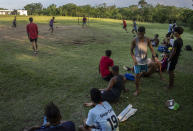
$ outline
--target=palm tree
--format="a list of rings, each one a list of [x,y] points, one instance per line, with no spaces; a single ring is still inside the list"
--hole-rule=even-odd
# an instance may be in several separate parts
[[[144,0],[140,0],[138,3],[138,5],[142,7],[143,9],[147,4],[148,3]]]

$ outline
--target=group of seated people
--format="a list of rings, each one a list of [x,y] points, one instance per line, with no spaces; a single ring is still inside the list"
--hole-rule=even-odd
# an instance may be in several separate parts
[[[88,117],[84,122],[83,120],[83,125],[80,125],[78,128],[79,131],[119,131],[119,122],[117,116],[113,110],[110,104],[105,99],[100,90],[96,88],[92,88],[90,91],[90,95],[92,103],[93,108],[89,111],[88,116]],[[75,124],[71,121],[62,121],[62,119],[59,108],[52,102],[46,106],[45,111],[44,121],[42,125],[40,126],[34,126],[29,128],[25,128],[24,131],[75,131],[76,129]]]
[[[159,35],[157,34],[155,34],[153,39],[150,40],[152,44],[153,47],[157,47],[158,46],[160,41],[159,40]]]
[[[119,99],[123,90],[125,92],[129,90],[125,87],[125,83],[127,80],[124,75],[119,74],[119,66],[114,65],[114,61],[110,58],[112,53],[112,51],[110,50],[106,50],[105,53],[106,55],[101,57],[100,63],[99,66],[99,72],[101,76],[105,81],[109,81],[107,88],[103,89],[97,89],[95,88],[91,89],[90,93],[91,99],[92,102],[84,103],[84,106],[90,107],[94,106],[92,107],[94,108],[89,111],[87,120],[85,121],[83,125],[79,127],[79,131],[102,131],[100,130],[109,131],[115,131],[119,130],[118,125],[118,119],[109,103],[117,102]],[[69,121],[63,122],[65,121],[61,121],[62,119],[60,112],[58,108],[55,104],[51,102],[46,106],[45,111],[44,122],[42,126],[38,126],[32,127],[28,129],[25,129],[25,131],[75,131],[75,125],[73,122]],[[167,54],[163,54],[163,59],[160,62],[158,59],[158,55],[156,55],[156,59],[152,59],[154,58],[148,59],[148,70],[147,72],[143,72],[141,76],[144,77],[148,77],[157,72],[160,76],[160,79],[163,79],[162,74],[163,71],[166,70],[167,64]],[[130,68],[128,67],[124,67],[125,70],[133,72],[134,71],[134,67]]]
[[[100,89],[100,90],[95,88],[91,89],[90,93],[91,99],[92,102],[88,103],[84,103],[84,106],[93,106],[94,108],[89,111],[87,120],[85,121],[84,125],[80,126],[79,129],[81,131],[102,131],[100,130],[107,131],[118,131],[119,129],[119,125],[117,117],[109,103],[116,102],[119,100],[122,91],[128,91],[125,87],[125,83],[126,79],[124,76],[119,74],[119,67],[114,65],[113,60],[109,57],[111,56],[111,52],[112,51],[108,50],[106,52],[106,56],[103,56],[100,63],[99,70],[104,80],[109,81],[108,87],[104,89]],[[73,122],[69,121],[65,122],[61,121],[61,117],[60,112],[57,106],[52,103],[51,103],[46,106],[45,111],[45,116],[44,121],[45,119],[47,120],[42,126],[38,126],[32,127],[28,129],[25,129],[25,131],[75,131],[75,126]],[[112,71],[109,71],[109,67],[112,67]]]
[[[102,90],[100,90],[96,88],[92,88],[90,91],[91,103],[85,103],[86,106],[93,106],[93,108],[89,111],[88,116],[88,117],[83,123],[83,125],[80,125],[78,128],[79,131],[119,131],[119,122],[117,116],[113,110],[111,106],[108,101],[112,102],[117,100],[119,99],[121,90],[125,89],[124,87],[123,80],[121,75],[118,75],[118,72],[115,73],[116,76],[112,78],[113,83],[115,83],[115,84],[112,88],[111,85],[106,89]],[[72,121],[62,121],[62,119],[59,108],[53,103],[51,102],[46,106],[45,111],[44,121],[42,126],[35,126],[28,128],[24,129],[24,131],[74,131],[76,130],[75,125]],[[114,95],[115,99],[111,99],[109,96]],[[121,85],[122,88],[119,88],[119,84]],[[116,69],[117,71],[117,67],[115,67]]]
[[[98,89],[94,88],[90,90],[91,102],[85,103],[84,102],[84,106],[90,107],[94,107],[89,111],[88,116],[88,117],[84,123],[84,124],[80,126],[78,130],[81,131],[117,131],[119,130],[119,126],[118,119],[111,106],[109,103],[117,102],[119,99],[123,90],[125,92],[129,90],[125,87],[125,83],[127,80],[124,75],[119,74],[119,66],[114,65],[114,61],[110,58],[112,53],[112,51],[110,50],[106,50],[105,53],[106,55],[101,57],[100,63],[99,66],[99,72],[104,80],[109,82],[107,88],[103,89]],[[75,125],[73,122],[69,121],[62,121],[62,118],[60,112],[58,108],[55,104],[51,102],[46,106],[45,111],[44,122],[42,126],[38,126],[32,127],[28,129],[25,129],[25,131],[75,131]],[[164,71],[162,62],[167,58],[166,54],[165,54],[161,62],[157,59],[148,59],[148,71],[142,73],[142,77],[148,77],[154,73],[156,72],[160,74],[160,79],[164,79],[162,77],[162,71]],[[133,67],[131,68],[127,67],[123,67],[128,71],[134,71]],[[158,58],[158,55],[155,56]],[[167,68],[167,63],[166,66]]]
[[[75,131],[75,124],[71,121],[62,121],[62,117],[59,109],[53,102],[51,102],[47,105],[46,105],[44,113],[45,117],[44,115],[44,121],[42,125],[41,126],[37,125],[39,126],[34,126],[29,128],[25,128],[24,131]]]
[[[161,70],[162,72],[166,71],[167,66],[168,62],[167,61],[169,56],[169,52],[172,50],[174,43],[175,39],[174,41],[174,34],[170,32],[166,34],[165,37],[161,43],[161,45],[159,45],[160,41],[159,40],[159,35],[157,34],[156,33],[154,39],[151,39],[152,45],[152,46],[157,47],[158,47],[158,51],[162,52],[164,54],[160,55],[162,56],[162,60],[160,61],[161,63]],[[152,66],[148,66],[148,68],[150,67]],[[156,54],[157,58],[158,58],[158,57]],[[151,70],[151,69],[152,68],[148,69]],[[149,74],[148,71],[147,74]]]
[[[87,107],[94,106],[90,110],[88,114],[88,118],[84,121],[83,125],[79,126],[78,131],[119,131],[119,124],[117,116],[109,103],[117,102],[121,95],[122,91],[129,91],[125,87],[126,77],[120,74],[119,73],[119,66],[114,65],[114,61],[110,58],[112,53],[111,50],[106,50],[105,53],[106,55],[101,58],[99,66],[99,72],[104,80],[109,82],[107,88],[103,89],[92,88],[90,91],[91,102],[87,103],[84,103],[84,106],[89,106]],[[181,34],[183,33],[183,28],[179,27],[180,28],[175,28],[175,36],[177,39],[174,44],[172,54],[176,55],[173,59],[170,57],[169,59],[166,51],[162,56],[163,58],[160,62],[158,59],[158,55],[154,55],[154,51],[151,59],[148,59],[147,65],[140,67],[140,70],[145,70],[145,72],[142,71],[138,73],[136,69],[137,63],[133,68],[123,67],[128,71],[134,71],[134,67],[135,69],[136,77],[135,81],[137,81],[137,77],[148,77],[157,72],[159,73],[161,79],[163,80],[162,73],[164,71],[168,68],[169,74],[169,88],[173,88],[174,76],[174,71],[181,49],[183,42],[181,38]],[[33,127],[25,130],[30,131],[76,131],[75,126],[73,122],[69,121],[65,122],[61,121],[62,118],[59,110],[57,106],[51,103],[45,107],[45,113],[44,122],[42,126]],[[143,36],[145,32],[145,28],[140,26],[139,31],[139,35]],[[165,44],[172,39],[171,35],[166,35]],[[148,46],[152,48],[148,41]],[[178,54],[175,54],[177,50]],[[145,61],[146,59],[148,57],[145,57]],[[158,38],[158,35],[155,36]],[[147,44],[142,42],[140,43]],[[169,62],[169,64],[166,63]]]
[[[162,45],[166,46],[167,47],[173,47],[174,42],[174,38],[173,34],[169,33],[167,33],[162,43]]]
[[[165,37],[161,43],[161,45],[170,48],[168,47],[173,47],[174,41],[174,35],[171,33],[167,33],[165,36]],[[160,42],[159,37],[158,33],[157,35],[156,33],[153,39],[151,39],[152,46],[157,47],[158,47]]]

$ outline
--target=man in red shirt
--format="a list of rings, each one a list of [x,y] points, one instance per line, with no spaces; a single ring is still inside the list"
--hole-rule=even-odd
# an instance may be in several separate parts
[[[127,29],[127,25],[126,20],[123,19],[123,29],[128,33]]]
[[[112,52],[110,51],[112,50],[107,50],[105,51],[106,55],[107,56],[102,56],[100,61],[99,68],[99,72],[104,80],[109,81],[110,81],[113,76],[112,72],[108,69],[113,66],[114,66],[114,62],[113,61],[110,57]]]
[[[30,24],[28,24],[26,28],[28,36],[29,39],[32,44],[33,50],[34,50],[34,54],[36,55],[38,51],[37,41],[38,37],[38,28],[36,24],[34,23],[33,22],[33,18],[31,17],[29,18]]]

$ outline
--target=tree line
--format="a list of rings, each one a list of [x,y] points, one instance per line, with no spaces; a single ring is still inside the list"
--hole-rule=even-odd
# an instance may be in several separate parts
[[[118,8],[115,6],[108,6],[104,3],[97,6],[83,5],[85,6],[78,6],[75,4],[70,3],[70,4],[63,5],[58,7],[54,4],[52,4],[46,8],[43,8],[43,5],[40,3],[32,3],[25,6],[24,9],[28,10],[28,14],[31,15],[38,15],[59,16],[84,16],[99,18],[105,18],[122,19],[126,19],[131,20],[136,19],[137,21],[146,22],[153,22],[166,23],[170,20],[175,20],[179,23],[181,24],[188,25],[193,29],[193,10],[185,8],[178,8],[174,6],[169,6],[159,5],[153,6],[149,4],[144,0],[140,0],[138,4],[139,5],[132,5],[128,7]]]

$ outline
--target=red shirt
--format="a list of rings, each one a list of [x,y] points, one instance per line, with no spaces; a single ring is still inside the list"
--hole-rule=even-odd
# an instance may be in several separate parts
[[[32,39],[36,39],[38,36],[38,28],[36,24],[32,23],[28,24],[26,28],[27,32],[28,33],[30,38]]]
[[[102,56],[100,62],[100,73],[102,77],[105,77],[109,75],[110,74],[109,67],[111,67],[115,64],[114,63],[112,59],[106,56]]]
[[[127,20],[123,20],[123,25],[126,26],[127,26],[126,21]]]

